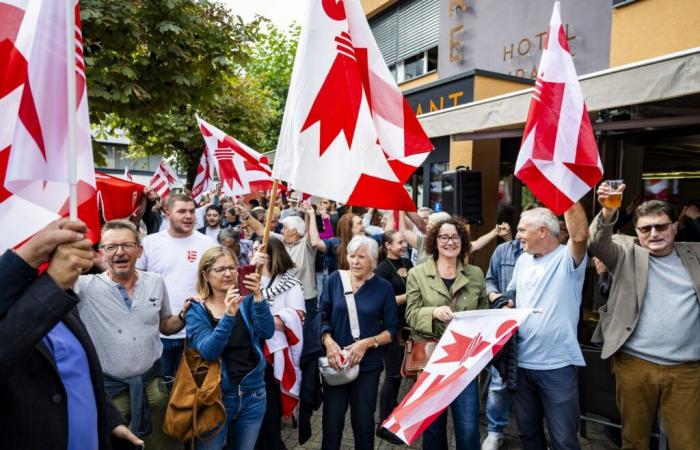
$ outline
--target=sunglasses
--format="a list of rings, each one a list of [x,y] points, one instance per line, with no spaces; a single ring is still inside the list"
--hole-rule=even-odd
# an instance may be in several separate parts
[[[653,224],[639,227],[635,227],[638,232],[643,235],[646,235],[650,233],[653,228],[658,232],[665,232],[674,222],[667,222],[669,223]]]

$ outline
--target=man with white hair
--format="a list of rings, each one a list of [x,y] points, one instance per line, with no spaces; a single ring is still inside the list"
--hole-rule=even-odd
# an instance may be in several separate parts
[[[547,208],[536,208],[523,212],[518,225],[516,238],[521,242],[524,253],[517,260],[508,290],[515,290],[517,307],[540,309],[540,313],[529,316],[519,329],[517,337],[518,359],[517,390],[511,395],[523,450],[547,449],[542,419],[547,422],[552,447],[558,449],[580,449],[577,434],[579,411],[577,367],[585,365],[577,339],[577,327],[587,260],[588,222],[583,208],[577,202],[563,215],[570,235],[567,245],[559,243],[560,227],[556,216]]]

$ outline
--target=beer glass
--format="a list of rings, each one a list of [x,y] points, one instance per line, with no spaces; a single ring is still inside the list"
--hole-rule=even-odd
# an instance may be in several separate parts
[[[621,207],[622,193],[619,189],[624,182],[623,180],[610,180],[604,181],[610,189],[606,199],[603,200],[603,205],[607,208],[612,209]]]

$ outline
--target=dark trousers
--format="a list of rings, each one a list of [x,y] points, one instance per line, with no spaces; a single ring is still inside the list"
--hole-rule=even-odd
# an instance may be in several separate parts
[[[478,380],[473,380],[450,404],[453,419],[456,450],[479,450],[480,446]],[[422,450],[448,450],[447,426],[448,413],[445,409],[423,433]]]
[[[359,450],[372,450],[374,446],[374,415],[376,404],[378,387],[381,369],[371,370],[372,371],[361,372],[353,382],[337,386],[331,386],[324,384],[324,394],[322,426],[323,430],[322,445],[322,450],[340,450],[346,412],[349,404],[351,412],[351,422],[354,438],[354,449]]]
[[[402,379],[400,371],[403,358],[403,348],[395,338],[392,342],[385,346],[383,355],[385,375],[384,376],[384,381],[380,389],[379,396],[379,423],[381,424],[397,406],[397,401]]]
[[[518,368],[517,384],[519,388],[511,394],[511,398],[516,417],[523,450],[539,450],[547,448],[544,431],[543,418],[547,422],[552,450],[579,450],[580,446],[577,434],[580,413],[578,388],[577,369],[572,365],[561,368],[550,370],[537,370]]]
[[[176,373],[177,372],[184,349],[184,339],[168,339],[160,338],[163,345],[163,351],[160,359],[161,373],[166,385],[171,387]]]
[[[309,299],[305,299],[305,321],[309,321],[314,318],[318,310],[318,299],[315,297]]]
[[[280,388],[274,377],[273,366],[267,365],[265,370],[266,402],[266,409],[263,421],[257,440],[255,448],[259,450],[280,450],[286,448],[281,438],[281,407]]]

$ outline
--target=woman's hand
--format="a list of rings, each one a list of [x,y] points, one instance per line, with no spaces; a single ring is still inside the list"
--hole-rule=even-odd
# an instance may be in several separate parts
[[[453,317],[453,312],[449,306],[438,306],[433,311],[433,318],[434,318],[443,322],[449,322]]]
[[[260,277],[256,272],[246,275],[242,281],[242,284],[251,292],[252,292],[255,300],[258,301],[262,299],[262,296],[260,282]]]
[[[258,251],[257,250],[254,254],[253,258],[251,259],[250,264],[252,264],[256,266],[259,266],[268,267],[269,260],[269,256],[265,253]]]
[[[336,370],[341,370],[344,364],[344,359],[341,352],[341,349],[337,343],[333,339],[330,334],[326,334],[323,342],[326,350],[326,355],[330,365]]]
[[[112,430],[112,435],[119,439],[123,439],[128,441],[137,446],[144,447],[144,441],[140,439],[130,431],[128,427],[122,424],[123,425],[119,425]]]
[[[346,357],[349,363],[349,367],[351,368],[359,364],[363,358],[367,349],[372,345],[367,343],[368,339],[363,339],[345,347],[346,353]]]
[[[231,316],[235,316],[243,299],[243,297],[239,294],[239,290],[233,285],[228,291],[224,299],[225,307],[225,314]]]

